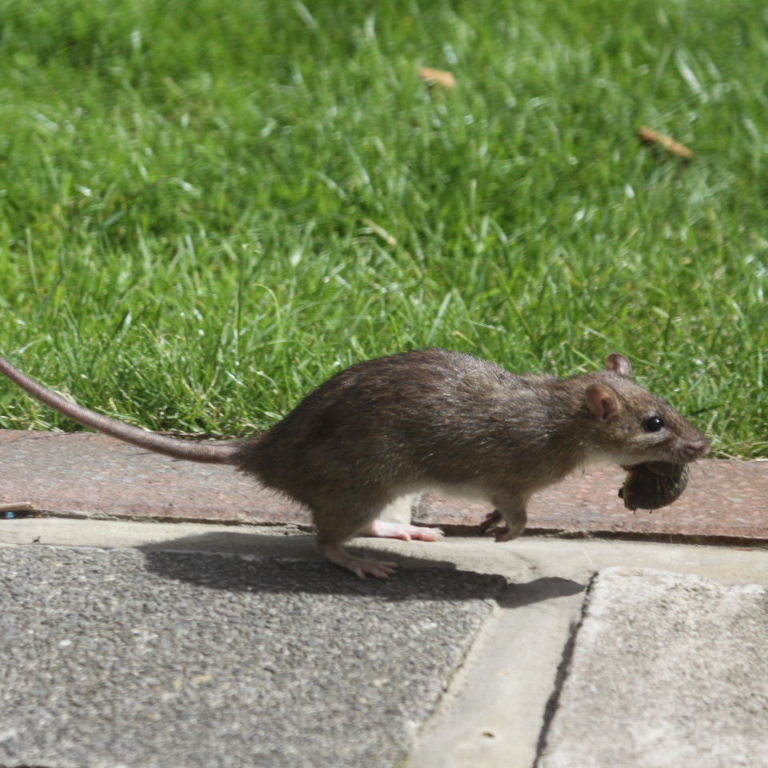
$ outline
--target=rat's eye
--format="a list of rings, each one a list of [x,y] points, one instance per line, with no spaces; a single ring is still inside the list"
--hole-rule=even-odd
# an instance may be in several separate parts
[[[658,416],[652,416],[647,418],[643,422],[643,427],[645,431],[651,432],[655,432],[659,431],[664,428],[665,424],[664,420]]]

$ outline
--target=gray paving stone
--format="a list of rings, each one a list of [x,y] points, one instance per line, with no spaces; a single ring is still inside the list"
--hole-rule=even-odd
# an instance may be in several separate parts
[[[600,572],[593,582],[545,744],[537,768],[676,768],[695,765],[699,768],[768,767],[768,658],[765,653],[765,639],[768,635],[768,589],[754,585],[725,587],[703,578],[643,569],[610,568]]]
[[[27,546],[0,548],[0,702],[0,766],[40,765],[49,768],[181,768],[241,766],[394,766],[405,757],[416,729],[431,712],[493,605],[492,597],[502,589],[502,579],[448,570],[405,570],[390,582],[360,581],[325,564],[192,553]]]

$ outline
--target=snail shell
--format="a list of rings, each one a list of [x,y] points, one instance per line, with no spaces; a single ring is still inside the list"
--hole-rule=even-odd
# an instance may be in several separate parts
[[[678,499],[685,489],[689,478],[689,470],[687,464],[677,464],[662,462],[651,462],[627,467],[628,472],[624,483],[618,494],[623,499],[625,507],[631,510],[640,508],[652,510],[666,506]]]

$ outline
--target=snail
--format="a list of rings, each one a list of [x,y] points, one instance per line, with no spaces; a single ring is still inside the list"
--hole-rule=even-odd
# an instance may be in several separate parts
[[[628,471],[624,484],[617,494],[623,499],[625,507],[630,510],[643,509],[653,510],[669,505],[679,498],[687,486],[689,475],[688,465],[663,462],[650,462],[633,466],[625,467]]]

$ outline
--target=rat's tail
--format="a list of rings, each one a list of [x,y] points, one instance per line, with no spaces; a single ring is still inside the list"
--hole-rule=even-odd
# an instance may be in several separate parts
[[[0,371],[32,396],[69,418],[83,425],[142,448],[176,458],[207,463],[232,464],[238,447],[235,443],[225,442],[218,445],[201,443],[171,438],[124,423],[86,408],[54,392],[31,378],[0,356]]]

